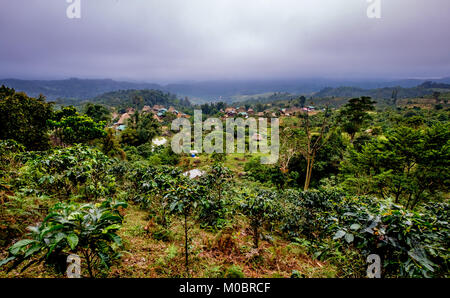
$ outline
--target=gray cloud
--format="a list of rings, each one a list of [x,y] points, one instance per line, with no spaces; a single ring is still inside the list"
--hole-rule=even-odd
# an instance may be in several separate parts
[[[369,19],[366,14],[367,0],[89,0],[82,0],[82,19],[67,19],[65,11],[68,5],[65,0],[15,0],[2,2],[0,12],[0,77],[41,78],[87,77],[163,81],[256,78],[329,77],[411,77],[444,76],[450,74],[450,19],[447,15],[450,10],[450,2],[446,0],[382,0],[382,19]]]

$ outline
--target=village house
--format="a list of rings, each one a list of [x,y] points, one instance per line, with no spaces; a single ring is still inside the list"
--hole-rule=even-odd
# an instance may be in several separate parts
[[[163,122],[163,120],[159,117],[157,116],[159,115],[154,114],[153,117],[153,119],[157,120],[159,122]]]
[[[131,118],[130,114],[128,113],[123,113],[120,117],[118,121],[112,125],[117,130],[124,130],[126,127],[127,120]]]
[[[235,109],[231,107],[229,107],[225,109],[225,113],[229,116],[233,116],[237,113]]]
[[[246,111],[245,107],[237,107],[236,110],[238,113],[242,113],[246,112]]]
[[[152,111],[151,107],[149,106],[144,106],[142,110],[143,113],[151,113]]]
[[[292,116],[302,111],[302,109],[298,107],[292,107],[288,109],[287,108],[286,113],[288,113]]]
[[[114,120],[120,117],[119,116],[119,115],[115,110],[112,114],[112,120]]]
[[[241,117],[248,118],[248,116],[247,112],[239,112],[238,115],[239,116]]]
[[[157,111],[157,115],[158,117],[162,117],[165,116],[166,112],[167,114],[167,110],[166,108],[162,108]]]
[[[153,108],[152,108],[155,113],[160,112],[158,111],[165,108],[165,107],[161,105],[154,105]]]

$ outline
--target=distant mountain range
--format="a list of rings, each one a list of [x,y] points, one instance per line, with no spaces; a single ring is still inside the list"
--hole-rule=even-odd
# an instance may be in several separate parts
[[[169,93],[165,93],[159,90],[150,89],[136,90],[131,89],[127,90],[122,90],[105,93],[89,100],[90,102],[113,106],[119,109],[119,111],[125,111],[126,108],[132,106],[141,109],[145,106],[164,105],[167,109],[171,106],[181,111],[188,109],[192,106],[189,101],[184,99],[179,99],[173,94]]]
[[[310,96],[357,96],[361,95],[391,97],[393,89],[398,89],[398,97],[413,95],[418,96],[431,88],[415,87],[428,81],[432,81],[436,84],[450,84],[450,77],[441,79],[431,80],[412,79],[391,81],[385,80],[363,80],[359,81],[343,80],[317,79],[246,81],[220,81],[192,82],[162,85],[151,83],[142,83],[119,81],[108,79],[79,79],[75,78],[63,80],[36,80],[0,79],[0,83],[17,90],[25,92],[31,96],[42,94],[50,100],[60,99],[85,100],[100,96],[105,93],[121,90],[134,90],[153,89],[175,94],[181,98],[187,96],[194,103],[221,101],[232,102],[232,96],[260,94],[270,92],[285,92],[293,94],[300,94]]]
[[[345,98],[367,96],[377,99],[384,99],[393,98],[395,93],[398,99],[404,98],[421,97],[432,95],[433,92],[438,91],[450,92],[450,84],[431,82],[430,80],[415,87],[405,88],[400,86],[371,89],[365,89],[353,87],[340,87],[334,88],[328,87],[321,90],[313,95],[314,98],[323,98],[336,97]]]
[[[143,84],[127,82],[116,81],[109,79],[81,79],[71,78],[73,79],[61,80],[30,80],[8,79],[0,80],[0,85],[4,84],[17,90],[25,92],[31,96],[37,96],[41,93],[50,100],[54,100],[58,98],[75,99],[89,99],[110,91],[134,89],[160,89],[161,86],[157,84]]]

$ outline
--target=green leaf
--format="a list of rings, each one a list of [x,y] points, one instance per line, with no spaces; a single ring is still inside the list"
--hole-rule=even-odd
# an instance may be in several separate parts
[[[349,233],[346,233],[345,236],[345,240],[348,242],[346,243],[350,243],[354,241],[354,235]]]
[[[55,241],[49,248],[48,252],[46,256],[48,258],[54,250],[57,245],[61,242],[61,240],[65,238],[66,237],[62,237],[64,236],[58,234],[56,237]],[[62,234],[61,232],[60,234]]]
[[[79,241],[79,240],[78,236],[74,233],[70,233],[72,234],[69,234],[66,238],[69,245],[72,250],[74,250],[76,247]]]
[[[0,261],[0,267],[7,264],[8,263],[13,260],[17,258],[15,256],[11,256],[11,257],[6,258]]]
[[[41,243],[36,243],[27,250],[24,256],[24,258],[26,258],[32,255],[37,252],[42,248]]]
[[[356,224],[352,224],[350,227],[351,230],[356,230],[360,229],[361,226],[360,225],[355,223]]]
[[[59,225],[55,225],[47,227],[43,230],[41,231],[40,238],[42,240],[46,234],[47,234],[56,230],[64,228],[64,225],[62,224],[57,224]]]
[[[11,246],[9,250],[11,254],[15,255],[22,249],[32,243],[38,242],[36,240],[24,239],[19,241],[12,246]]]
[[[104,229],[103,229],[102,233],[106,233],[110,230],[117,230],[121,228],[121,225],[119,224],[113,224],[109,226]]]
[[[114,242],[115,243],[119,246],[122,246],[122,241],[121,237],[117,235],[112,233],[109,233],[107,234]]]
[[[338,230],[340,231],[337,231],[333,238],[333,240],[339,239],[345,236],[346,232],[342,230]]]

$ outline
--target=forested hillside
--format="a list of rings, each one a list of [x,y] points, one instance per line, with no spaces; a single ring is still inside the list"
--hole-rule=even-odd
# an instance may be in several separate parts
[[[145,89],[143,90],[123,90],[105,93],[90,100],[90,102],[116,107],[123,110],[124,108],[132,106],[141,109],[145,106],[153,107],[155,105],[174,106],[175,108],[184,109],[189,108],[191,104],[188,98],[183,98],[179,99],[175,94],[168,93],[158,90],[151,90]]]
[[[426,97],[432,97],[434,92],[445,91],[449,92],[450,88],[449,84],[426,82],[416,87],[404,88],[399,86],[395,87],[388,87],[373,89],[364,89],[352,87],[325,88],[314,94],[314,97],[319,98],[336,97],[347,98],[364,96],[368,96],[377,99],[405,98]]]
[[[157,89],[161,87],[156,84],[140,83],[136,83],[116,81],[109,79],[100,79],[96,80],[92,79],[81,79],[74,78],[66,80],[29,80],[7,79],[0,80],[0,85],[4,84],[19,91],[23,91],[32,96],[38,96],[41,94],[45,95],[48,100],[62,99],[71,99],[75,101],[89,99],[107,92],[130,89]]]
[[[157,114],[142,110],[143,105],[168,104],[188,106],[188,102],[179,100],[175,95],[153,90],[133,90],[113,92],[99,97],[80,112],[70,106],[56,108],[44,98],[34,98],[3,86],[0,90],[0,222],[0,277],[64,277],[67,255],[77,254],[81,259],[81,276],[89,277],[366,277],[367,255],[376,254],[382,259],[381,271],[382,277],[449,277],[449,228],[450,144],[449,107],[446,101],[427,108],[403,106],[378,106],[368,97],[352,98],[338,108],[301,109],[307,98],[295,98],[289,103],[299,108],[292,114],[277,111],[280,121],[279,158],[275,164],[261,165],[262,153],[215,153],[175,154],[170,145],[174,132],[168,128],[173,114]],[[121,127],[115,125],[109,105],[128,110]],[[211,115],[222,118],[227,105],[223,103],[205,106]],[[208,138],[209,131],[203,131],[202,139]],[[196,170],[197,177],[190,176],[191,170]],[[232,117],[249,116],[236,114]]]
[[[155,89],[170,93],[176,94],[183,98],[187,96],[195,103],[200,103],[222,101],[230,102],[236,100],[240,101],[247,100],[249,96],[254,99],[258,97],[266,98],[260,94],[284,93],[297,94],[308,96],[316,93],[315,97],[339,97],[370,96],[377,98],[389,98],[394,90],[398,90],[398,98],[423,96],[429,94],[426,89],[435,88],[447,88],[450,83],[450,78],[437,79],[433,80],[434,86],[424,84],[433,84],[424,80],[398,80],[394,81],[384,80],[354,80],[311,79],[283,80],[241,81],[214,81],[161,84],[149,83],[116,81],[109,79],[82,79],[72,78],[65,80],[34,80],[0,79],[0,83],[33,96],[45,95],[47,99],[76,105],[78,101],[88,100],[109,92],[132,89],[136,90],[147,89]]]

